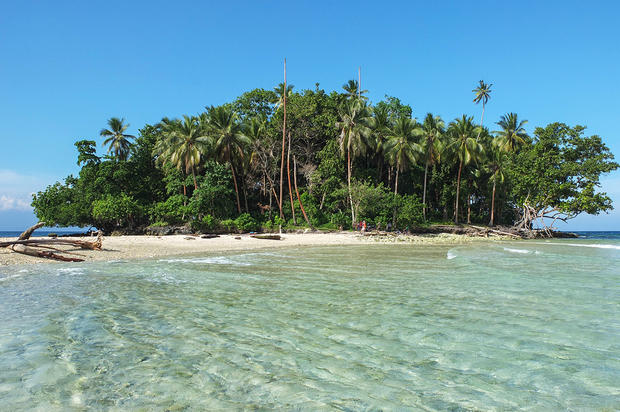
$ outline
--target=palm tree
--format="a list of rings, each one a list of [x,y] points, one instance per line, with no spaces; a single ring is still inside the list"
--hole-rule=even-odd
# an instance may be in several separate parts
[[[416,164],[422,153],[421,147],[415,141],[417,137],[422,133],[420,126],[415,120],[403,117],[397,119],[388,139],[386,146],[386,155],[396,169],[395,184],[395,189],[394,193],[398,194],[398,182],[399,172],[407,170],[411,165]]]
[[[477,104],[482,102],[482,113],[480,127],[484,126],[483,125],[483,121],[486,102],[487,103],[490,98],[491,88],[492,84],[487,84],[482,80],[480,79],[478,87],[477,87],[471,91],[475,93],[475,97],[472,101]]]
[[[423,131],[421,145],[425,166],[423,196],[423,216],[426,221],[426,211],[427,207],[426,203],[427,179],[428,167],[432,166],[440,161],[441,154],[443,150],[443,135],[445,131],[445,122],[438,116],[434,116],[430,113],[427,113],[422,128]]]
[[[243,147],[250,143],[250,139],[244,135],[236,113],[226,106],[221,106],[217,107],[211,107],[208,111],[208,115],[209,121],[208,126],[210,133],[213,137],[216,152],[222,160],[228,162],[230,166],[235,189],[238,213],[241,214],[241,207],[238,186],[235,172],[235,168],[233,164],[235,156],[243,157]]]
[[[504,167],[506,158],[506,154],[495,141],[488,147],[486,171],[491,174],[490,180],[493,182],[492,197],[489,226],[494,226],[494,215],[495,203],[496,187],[498,180],[501,184],[504,180]]]
[[[359,153],[363,153],[368,144],[368,139],[371,134],[372,113],[370,108],[363,102],[359,99],[355,99],[346,101],[341,108],[340,113],[341,120],[336,123],[336,127],[341,130],[340,139],[340,147],[343,154],[346,152],[347,160],[347,179],[352,218],[352,223],[355,223],[355,214],[351,191],[352,157]]]
[[[362,95],[368,92],[368,90],[360,90],[358,81],[354,80],[350,80],[342,86],[345,92],[344,95],[349,99],[358,99],[367,100],[367,97]]]
[[[112,152],[115,157],[119,160],[126,160],[128,156],[130,147],[130,143],[129,139],[135,139],[135,136],[124,133],[129,126],[129,124],[124,124],[124,118],[111,117],[107,122],[109,129],[103,129],[99,132],[101,137],[108,137],[103,143],[103,145],[109,145],[108,149],[108,153]]]
[[[498,137],[497,143],[500,149],[505,152],[515,152],[519,147],[525,143],[528,136],[523,126],[527,123],[527,120],[519,121],[516,113],[509,113],[500,117],[501,119],[497,124],[503,129],[499,131],[494,131],[497,133]]]
[[[392,123],[390,119],[389,112],[386,106],[374,107],[373,114],[372,125],[373,133],[372,138],[373,136],[372,146],[374,149],[378,164],[377,173],[377,180],[381,181],[383,173],[383,164],[385,157],[385,145],[387,141],[387,137],[390,133]]]
[[[174,166],[180,170],[184,170],[186,175],[192,174],[195,189],[197,189],[196,173],[196,169],[200,164],[202,156],[209,152],[211,148],[211,142],[200,123],[200,119],[184,115],[182,120],[170,120],[166,118],[162,119],[161,125],[163,129],[165,137],[157,143],[154,150],[160,162],[163,163],[169,162]],[[184,183],[184,194],[187,195]]]
[[[482,151],[482,147],[475,137],[476,133],[480,134],[478,127],[474,126],[472,117],[468,117],[464,115],[459,119],[455,119],[449,126],[449,133],[452,139],[451,148],[459,160],[459,168],[457,178],[457,186],[455,206],[455,223],[458,223],[459,201],[461,175],[463,167],[469,164],[472,160],[476,161]]]
[[[276,93],[275,110],[276,111],[283,105],[284,99],[284,92],[285,84],[283,83],[279,83],[277,87],[274,88],[274,92]],[[293,92],[294,85],[290,84],[286,84],[286,98],[288,99],[292,96]]]

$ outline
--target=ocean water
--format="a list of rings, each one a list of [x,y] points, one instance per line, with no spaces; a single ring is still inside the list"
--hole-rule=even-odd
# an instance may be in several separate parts
[[[27,410],[339,410],[620,410],[620,237],[597,238],[510,242],[477,242],[456,246],[422,246],[391,244],[304,248],[134,261],[0,267],[0,410]]]

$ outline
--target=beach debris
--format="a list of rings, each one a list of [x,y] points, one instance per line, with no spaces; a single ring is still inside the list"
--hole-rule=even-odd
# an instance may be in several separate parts
[[[197,238],[190,236],[188,236],[183,239],[187,240],[194,240]]]
[[[41,222],[24,231],[15,241],[8,241],[0,242],[0,247],[5,247],[17,253],[38,257],[69,262],[80,262],[85,260],[81,258],[69,257],[64,255],[77,255],[70,251],[57,248],[53,246],[71,246],[91,250],[101,250],[102,246],[102,234],[100,231],[96,240],[92,241],[74,240],[54,238],[48,239],[31,239],[30,237],[35,230],[46,225]]]
[[[280,240],[283,238],[278,234],[255,234],[257,235],[252,235],[249,237],[259,239],[276,240]]]
[[[220,235],[213,234],[204,234],[199,237],[203,239],[207,239],[218,238],[219,236]]]
[[[235,240],[241,240],[241,237],[239,236],[234,237]]]

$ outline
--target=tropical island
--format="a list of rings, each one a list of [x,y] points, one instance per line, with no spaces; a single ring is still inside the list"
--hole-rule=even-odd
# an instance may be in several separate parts
[[[272,90],[254,89],[221,106],[207,106],[203,112],[176,119],[165,117],[157,124],[145,124],[136,136],[126,133],[129,125],[123,118],[111,118],[99,134],[108,153],[99,155],[96,140],[82,139],[75,143],[80,171],[34,195],[32,205],[39,220],[50,226],[96,227],[108,234],[227,233],[286,230],[307,228],[329,230],[367,227],[381,230],[406,231],[438,225],[507,225],[525,233],[537,227],[543,235],[552,236],[556,221],[566,221],[582,213],[596,214],[613,209],[610,197],[599,191],[601,174],[615,170],[619,165],[599,135],[586,136],[586,127],[558,122],[535,128],[531,136],[525,132],[526,121],[510,111],[492,123],[483,117],[492,92],[491,85],[481,81],[473,91],[475,104],[481,104],[480,121],[464,115],[450,121],[430,112],[416,119],[413,108],[392,95],[372,105],[356,80],[347,81],[341,91],[325,92],[317,82],[315,89],[298,91],[285,81]]]

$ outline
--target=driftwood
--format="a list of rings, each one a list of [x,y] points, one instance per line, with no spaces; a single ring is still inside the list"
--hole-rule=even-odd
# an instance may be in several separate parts
[[[23,254],[31,256],[70,262],[81,262],[85,259],[64,256],[63,254],[75,254],[68,251],[53,247],[58,245],[78,247],[82,249],[95,250],[101,250],[102,246],[102,235],[100,231],[95,241],[72,240],[64,239],[30,239],[33,232],[45,224],[41,222],[24,231],[15,241],[10,241],[0,242],[0,247],[5,247],[17,253]]]
[[[16,244],[9,247],[9,249],[13,250],[14,252],[31,256],[38,257],[46,258],[68,262],[80,262],[85,259],[68,257],[49,251],[45,250],[40,250],[36,248],[23,245],[24,244]]]
[[[249,237],[259,239],[276,240],[280,240],[282,239],[280,235],[276,234],[264,234],[260,235],[252,235]]]

